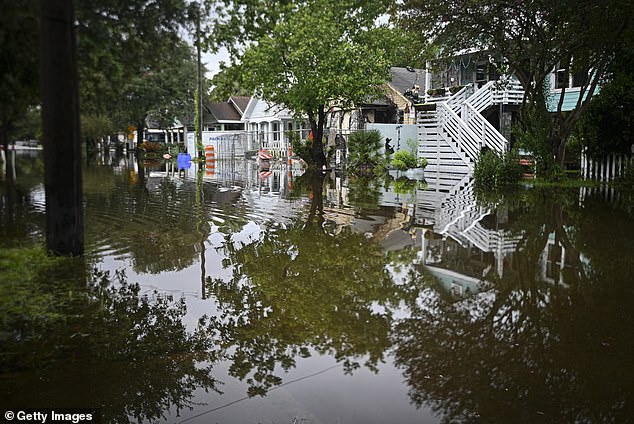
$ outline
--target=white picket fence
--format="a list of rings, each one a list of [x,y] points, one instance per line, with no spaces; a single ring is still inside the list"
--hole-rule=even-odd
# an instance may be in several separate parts
[[[582,154],[581,161],[581,171],[583,179],[592,179],[602,181],[610,181],[616,178],[629,166],[634,166],[634,155],[614,154],[605,156],[599,160],[595,160],[588,157],[584,154]]]

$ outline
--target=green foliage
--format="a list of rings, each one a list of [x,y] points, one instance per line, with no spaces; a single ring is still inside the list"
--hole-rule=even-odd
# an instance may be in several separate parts
[[[440,97],[445,96],[446,92],[445,88],[434,88],[436,89],[431,89],[427,90],[427,94],[431,96],[438,97]]]
[[[251,24],[246,25],[247,30],[237,29],[235,36],[240,37],[252,30],[251,42],[240,59],[245,73],[244,78],[247,88],[257,90],[258,95],[274,104],[283,105],[296,115],[307,117],[314,132],[313,151],[313,162],[321,164],[325,158],[322,138],[326,112],[332,106],[347,108],[377,96],[383,91],[382,85],[388,80],[393,54],[391,43],[384,37],[388,33],[385,25],[379,27],[374,23],[387,9],[387,1],[339,1],[336,8],[326,0],[286,2],[271,9],[266,1],[246,2],[245,9],[235,10],[231,16],[237,20],[258,10],[273,21],[264,24],[270,29],[265,36]]]
[[[400,150],[394,153],[394,157],[391,162],[391,166],[396,169],[402,171],[415,168],[422,168],[426,167],[427,163],[427,158],[422,158],[418,159],[415,154],[407,150]]]
[[[630,50],[621,50],[617,55],[610,68],[612,77],[601,87],[600,93],[593,98],[586,113],[579,122],[577,132],[580,141],[587,155],[595,159],[599,159],[605,155],[612,154],[630,154],[634,140],[634,53]]]
[[[479,156],[474,168],[474,176],[476,188],[480,190],[489,191],[496,191],[508,186],[517,185],[521,179],[524,171],[519,163],[519,156],[515,150],[510,152],[503,156],[501,156],[490,150]]]
[[[24,120],[32,108],[38,104],[39,84],[38,61],[38,23],[36,17],[38,2],[34,0],[3,1],[0,19],[0,144],[8,143],[9,139],[22,138],[23,134],[12,133],[18,121]]]
[[[386,159],[380,152],[382,145],[382,138],[380,132],[373,130],[371,131],[360,131],[351,133],[348,139],[348,149],[349,153],[348,162],[348,169],[353,173],[359,175],[369,175],[380,174],[384,172],[386,168]]]
[[[525,105],[521,112],[520,119],[514,126],[513,131],[516,137],[518,146],[529,152],[535,160],[536,164],[535,172],[542,177],[553,180],[557,180],[564,173],[561,165],[556,162],[555,157],[552,152],[552,147],[550,143],[546,142],[549,138],[553,129],[553,121],[550,113],[544,107],[529,105]]]
[[[214,102],[224,102],[232,96],[250,96],[254,93],[245,87],[249,86],[244,80],[244,73],[242,67],[238,64],[227,65],[223,62],[221,62],[219,71],[213,76],[210,82],[212,88],[210,94],[210,100]]]
[[[449,90],[452,95],[456,93],[461,90],[461,89],[465,87],[462,85],[455,85],[457,86],[453,86],[449,87]]]
[[[141,0],[122,2],[115,0],[83,0],[76,3],[78,27],[78,69],[81,82],[80,89],[82,114],[106,115],[117,129],[123,129],[130,123],[135,125],[150,114],[163,127],[173,124],[174,119],[193,114],[193,110],[196,64],[191,48],[181,37],[183,26],[189,24],[185,0],[160,0],[152,2]]]
[[[94,115],[90,114],[83,114],[81,116],[82,136],[90,140],[96,140],[113,134],[114,128],[112,121],[109,117],[103,114]]]
[[[287,140],[288,138],[291,143],[293,151],[293,155],[298,157],[307,163],[313,163],[313,156],[311,147],[309,139],[302,140],[299,132],[295,131],[290,131],[286,133]]]
[[[12,125],[11,138],[17,140],[41,140],[42,129],[41,126],[41,113],[39,105],[34,107],[28,107],[26,111],[21,115],[17,115]]]
[[[626,165],[623,171],[619,176],[617,180],[617,185],[621,186],[624,188],[631,190],[634,186],[634,162],[630,161],[629,165]]]
[[[427,186],[427,182],[424,180],[415,180],[402,176],[392,181],[392,186],[395,193],[401,195],[410,195],[414,194],[416,190],[421,189],[425,189]]]
[[[150,153],[157,152],[161,152],[165,150],[165,146],[163,143],[155,142],[145,141],[137,147],[140,147],[138,148],[146,152]]]

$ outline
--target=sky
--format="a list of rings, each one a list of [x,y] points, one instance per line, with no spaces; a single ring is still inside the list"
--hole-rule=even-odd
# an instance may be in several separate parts
[[[212,78],[219,70],[219,64],[223,61],[229,63],[229,56],[227,51],[223,48],[221,51],[215,54],[202,52],[202,62],[204,63],[207,70],[206,75],[208,79]]]

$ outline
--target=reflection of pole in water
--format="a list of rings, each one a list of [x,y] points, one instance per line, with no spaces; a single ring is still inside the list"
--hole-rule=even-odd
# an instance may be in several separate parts
[[[201,277],[201,295],[202,299],[206,299],[205,282],[206,271],[205,266],[205,244],[206,234],[203,229],[204,223],[204,187],[202,183],[203,175],[202,171],[198,171],[196,181],[196,208],[195,212],[197,219],[197,229],[201,237],[200,244],[200,255]]]

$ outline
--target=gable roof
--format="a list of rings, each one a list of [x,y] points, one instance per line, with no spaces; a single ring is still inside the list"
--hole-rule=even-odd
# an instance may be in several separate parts
[[[233,121],[240,122],[241,115],[235,107],[231,103],[227,102],[223,102],[221,103],[206,103],[205,107],[210,114],[216,122],[222,122]]]
[[[229,98],[229,102],[233,104],[240,114],[241,115],[243,115],[246,110],[247,107],[251,98],[250,96],[232,96]]]
[[[390,69],[391,79],[389,83],[395,90],[402,94],[411,89],[416,83],[420,86],[424,86],[425,70],[423,69],[393,67]]]

